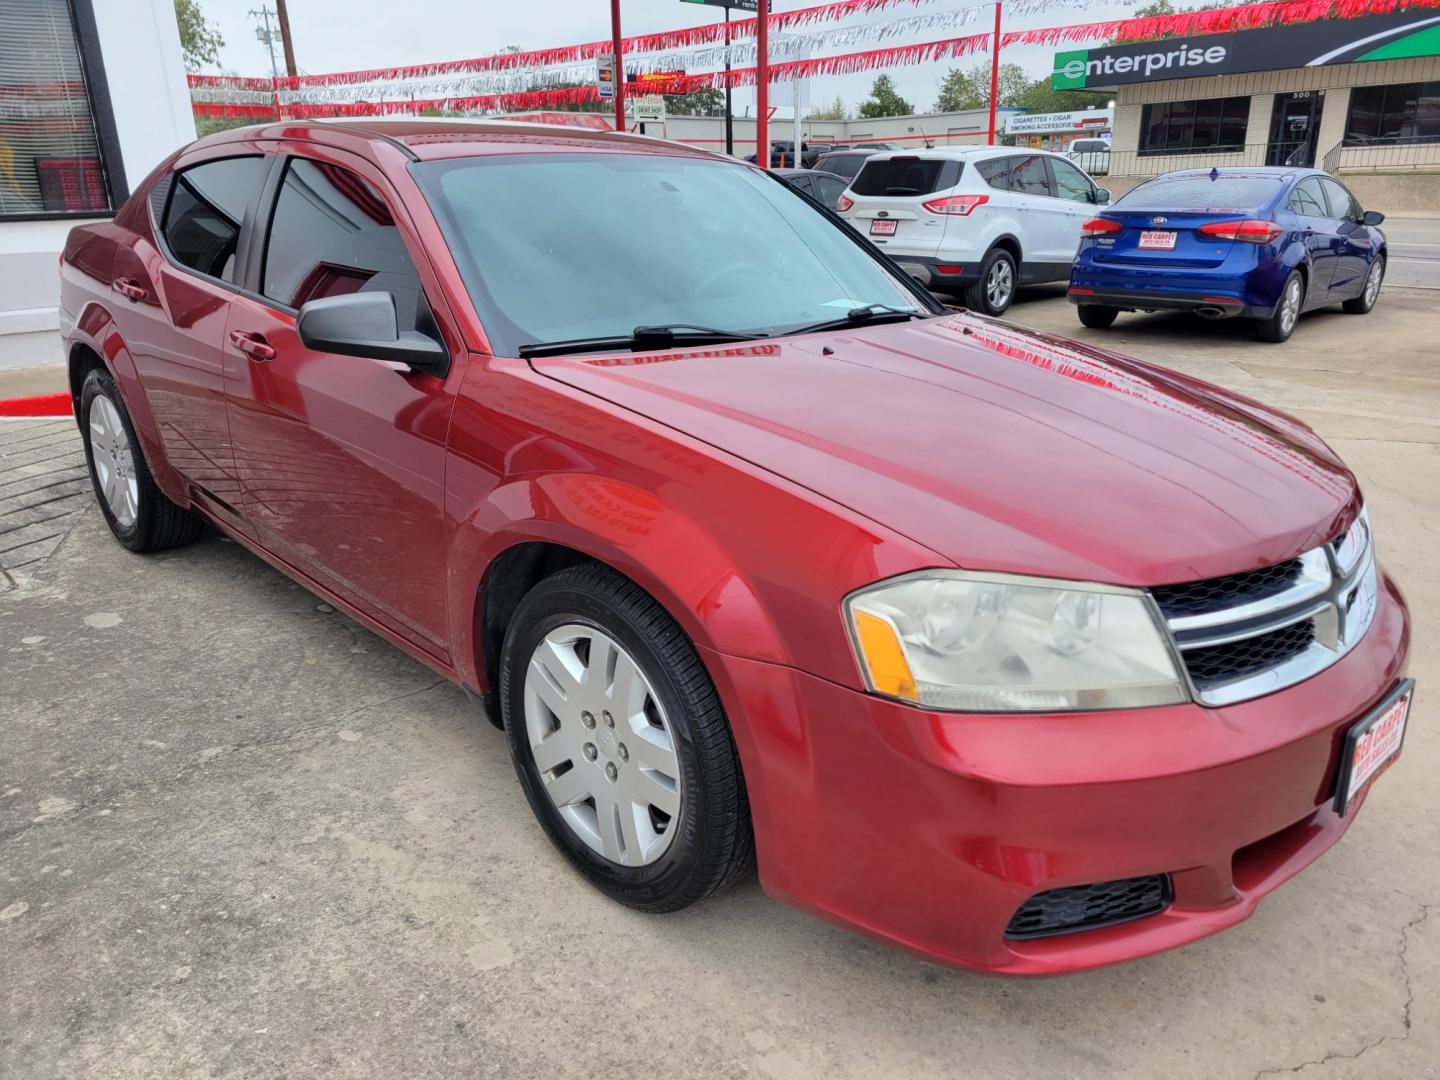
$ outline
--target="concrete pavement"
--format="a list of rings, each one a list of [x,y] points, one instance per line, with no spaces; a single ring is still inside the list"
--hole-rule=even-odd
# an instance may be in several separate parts
[[[134,557],[114,543],[92,507],[57,549],[0,584],[0,1076],[18,1078],[347,1077],[942,1077],[1209,1080],[1298,1074],[1310,1080],[1419,1080],[1440,1075],[1440,834],[1434,799],[1440,740],[1433,686],[1440,678],[1440,581],[1433,538],[1440,519],[1440,378],[1433,293],[1388,290],[1372,316],[1309,315],[1286,346],[1255,344],[1247,327],[1166,315],[1122,317],[1110,331],[1085,331],[1056,288],[1026,293],[1013,319],[1161,361],[1284,406],[1313,423],[1359,472],[1373,510],[1381,556],[1406,587],[1414,611],[1417,702],[1403,760],[1381,780],[1349,835],[1316,865],[1268,899],[1251,921],[1208,941],[1121,967],[1047,982],[1000,981],[938,968],[850,935],[767,900],[753,881],[682,914],[646,918],[610,903],[571,872],[546,842],[518,790],[502,740],[453,689],[233,544],[217,537],[156,557]]]

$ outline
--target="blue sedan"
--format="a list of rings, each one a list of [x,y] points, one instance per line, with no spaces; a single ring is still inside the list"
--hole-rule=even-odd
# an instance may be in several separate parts
[[[1111,325],[1121,310],[1188,310],[1213,319],[1240,317],[1254,320],[1257,338],[1277,343],[1289,338],[1301,313],[1337,302],[1349,313],[1368,314],[1378,299],[1386,262],[1386,238],[1379,228],[1383,214],[1364,211],[1349,190],[1335,178],[1319,170],[1267,167],[1175,171],[1140,184],[1084,225],[1067,292],[1084,326],[1102,328]]]

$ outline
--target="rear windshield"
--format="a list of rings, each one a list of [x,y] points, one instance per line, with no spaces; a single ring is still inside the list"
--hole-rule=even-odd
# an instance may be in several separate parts
[[[911,196],[924,195],[947,189],[958,183],[964,162],[952,160],[921,159],[916,157],[900,157],[887,159],[868,159],[852,183],[852,191],[863,196]]]
[[[1215,179],[1202,175],[1155,179],[1128,192],[1114,204],[1113,209],[1135,210],[1208,211],[1237,210],[1255,210],[1269,202],[1278,192],[1284,178],[1265,175],[1221,175]]]

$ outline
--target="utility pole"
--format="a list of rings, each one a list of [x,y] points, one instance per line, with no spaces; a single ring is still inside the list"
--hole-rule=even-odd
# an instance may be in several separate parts
[[[256,38],[267,47],[269,54],[272,70],[272,79],[278,79],[278,68],[275,50],[276,29],[272,29],[271,19],[274,14],[269,8],[263,6],[258,9],[251,9],[247,14],[252,18],[258,18],[262,20],[263,25],[256,27]]]
[[[293,78],[298,74],[288,16],[286,0],[275,0],[277,15],[277,20],[282,40],[284,58],[287,75]]]
[[[731,67],[731,9],[728,2],[725,7],[725,32],[724,39],[726,48],[725,59],[725,151],[728,156],[734,156],[732,90],[730,77]]]

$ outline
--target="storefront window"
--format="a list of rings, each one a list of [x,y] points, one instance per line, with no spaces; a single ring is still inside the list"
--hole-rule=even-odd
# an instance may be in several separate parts
[[[1360,146],[1376,144],[1440,142],[1440,81],[1382,86],[1358,87],[1351,91],[1344,140],[1345,146]]]
[[[17,217],[107,214],[113,209],[68,0],[0,0],[0,220]]]
[[[1141,154],[1166,154],[1185,153],[1198,150],[1240,150],[1244,147],[1248,123],[1250,102],[1248,97],[1233,97],[1145,105],[1143,110],[1139,149]]]

